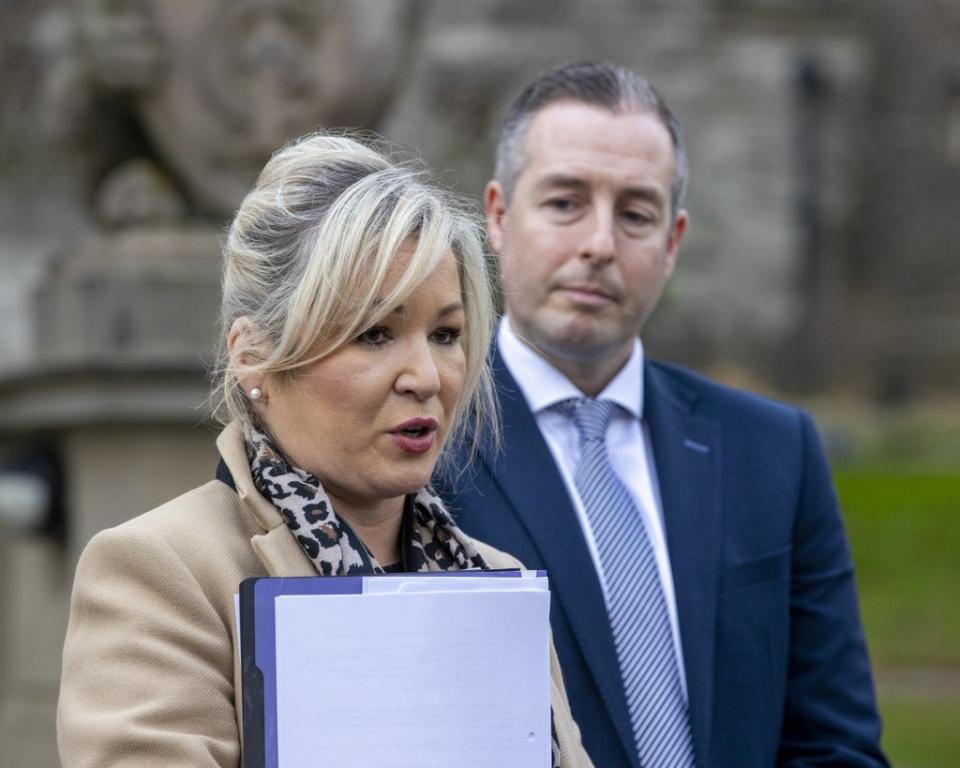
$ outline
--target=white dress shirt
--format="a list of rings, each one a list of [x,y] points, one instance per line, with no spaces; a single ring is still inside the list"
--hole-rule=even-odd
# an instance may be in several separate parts
[[[629,360],[596,398],[615,402],[620,405],[607,430],[606,441],[613,468],[632,496],[641,515],[654,553],[669,616],[683,691],[686,697],[686,685],[675,596],[664,528],[663,514],[648,428],[643,421],[643,346],[637,338]],[[578,431],[572,420],[552,407],[563,400],[586,397],[573,383],[517,336],[505,315],[501,320],[498,332],[499,351],[507,367],[517,383],[554,458],[576,512],[606,599],[608,595],[594,535],[573,480],[581,452]]]

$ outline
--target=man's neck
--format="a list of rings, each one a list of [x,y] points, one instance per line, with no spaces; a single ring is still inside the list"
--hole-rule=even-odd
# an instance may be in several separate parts
[[[643,407],[643,347],[639,339],[634,339],[627,353],[626,360],[616,366],[601,366],[603,375],[594,376],[592,370],[582,371],[583,366],[561,368],[553,361],[518,336],[508,319],[503,317],[497,333],[497,341],[500,354],[521,390],[532,411],[536,413],[562,400],[587,395],[592,396],[602,395],[619,403],[628,411],[640,417]]]
[[[555,368],[562,373],[581,391],[589,397],[594,397],[602,392],[625,365],[630,356],[630,350],[626,349],[625,354],[614,357],[598,357],[595,361],[586,362],[547,354],[540,350],[535,350]]]

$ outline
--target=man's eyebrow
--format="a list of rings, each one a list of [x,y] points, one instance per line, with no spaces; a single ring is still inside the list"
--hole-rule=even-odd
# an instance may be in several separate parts
[[[624,189],[621,193],[620,197],[630,200],[636,199],[648,201],[661,206],[665,204],[666,200],[661,190],[654,186],[634,186]]]
[[[560,173],[553,173],[544,177],[537,182],[536,187],[539,190],[546,190],[552,188],[584,188],[590,185],[583,179],[578,177]]]
[[[562,188],[578,190],[586,189],[590,186],[589,182],[580,177],[562,173],[552,173],[539,180],[535,186],[536,190],[542,192],[552,189]],[[664,195],[655,185],[638,185],[625,187],[619,193],[619,198],[646,200],[659,205],[664,205],[666,201]]]

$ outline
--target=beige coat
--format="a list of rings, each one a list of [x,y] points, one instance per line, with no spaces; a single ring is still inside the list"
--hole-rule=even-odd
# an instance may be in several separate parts
[[[63,768],[239,766],[240,760],[240,668],[234,640],[236,633],[233,597],[243,579],[253,576],[308,576],[317,574],[273,506],[254,489],[238,425],[230,425],[216,442],[237,486],[236,492],[216,479],[122,525],[97,534],[84,551],[77,567],[63,658],[63,670],[58,711],[58,742]],[[569,708],[557,660],[551,646],[552,703],[564,768],[590,767]],[[480,543],[481,555],[495,568],[518,567],[516,559]]]

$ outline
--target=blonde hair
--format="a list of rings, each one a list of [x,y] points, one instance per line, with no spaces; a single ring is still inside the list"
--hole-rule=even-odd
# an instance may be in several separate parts
[[[304,137],[274,153],[235,215],[224,243],[219,343],[213,383],[214,413],[220,421],[253,421],[252,408],[238,381],[248,374],[287,375],[343,346],[383,318],[432,273],[444,256],[452,253],[458,265],[465,319],[461,340],[466,360],[466,375],[450,433],[460,438],[469,433],[474,450],[482,439],[497,440],[498,426],[496,403],[486,359],[494,320],[490,281],[478,217],[451,195],[431,186],[419,168],[390,161],[382,150],[344,134],[317,134]],[[387,297],[380,294],[396,253],[404,245],[415,247],[404,272]],[[242,366],[231,362],[226,341],[235,319],[247,317],[252,332],[241,334],[232,360],[249,360]]]

